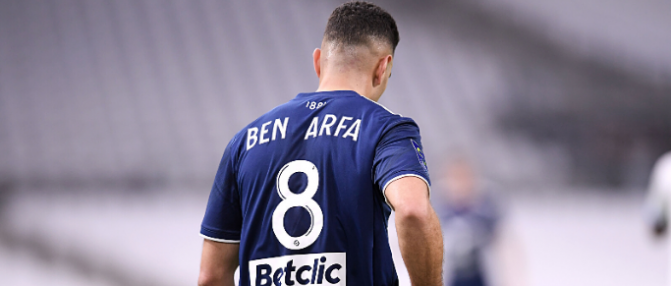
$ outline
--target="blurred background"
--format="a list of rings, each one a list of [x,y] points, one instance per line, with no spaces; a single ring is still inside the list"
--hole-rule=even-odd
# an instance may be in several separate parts
[[[303,92],[315,91],[318,81],[312,67],[311,51],[319,46],[328,16],[341,1],[228,1],[130,0],[108,1],[62,0],[0,0],[0,285],[196,285],[202,240],[198,234],[211,184],[223,150],[234,133],[265,112]],[[482,222],[483,255],[491,285],[668,285],[667,243],[651,236],[643,218],[643,204],[653,164],[671,145],[671,2],[665,0],[542,0],[538,1],[504,0],[411,1],[374,1],[394,15],[402,38],[395,56],[393,78],[380,102],[395,112],[414,118],[421,127],[424,147],[433,181],[434,199],[449,241],[464,228],[464,212]],[[449,190],[474,188],[489,198],[469,213],[453,203],[466,196]],[[398,252],[395,256],[402,282],[410,285]]]

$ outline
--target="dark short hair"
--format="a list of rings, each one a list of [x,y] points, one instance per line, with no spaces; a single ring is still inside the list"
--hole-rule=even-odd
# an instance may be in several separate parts
[[[368,44],[371,37],[388,42],[392,49],[393,54],[400,39],[397,27],[394,19],[390,14],[375,4],[357,1],[345,3],[335,9],[329,18],[324,35],[324,39],[328,41],[332,41],[346,45],[355,45]]]

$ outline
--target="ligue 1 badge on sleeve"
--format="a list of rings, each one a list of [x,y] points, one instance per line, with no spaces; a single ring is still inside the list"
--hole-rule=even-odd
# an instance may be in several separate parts
[[[419,162],[428,173],[428,166],[426,162],[425,156],[420,146],[417,142],[412,139],[410,139],[412,145],[414,149],[417,156]]]

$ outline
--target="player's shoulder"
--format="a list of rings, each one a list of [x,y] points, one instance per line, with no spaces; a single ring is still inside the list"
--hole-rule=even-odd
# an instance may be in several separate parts
[[[290,115],[291,113],[290,109],[296,107],[295,98],[289,101],[279,105],[259,116],[238,130],[230,140],[227,148],[235,149],[236,148],[240,149],[244,149],[245,139],[249,130],[252,129],[261,127],[265,124],[279,120],[283,127],[286,125],[286,117]],[[271,128],[274,126],[270,126]]]
[[[286,116],[291,115],[291,109],[296,107],[295,98],[294,99],[279,105],[264,113],[253,120],[246,125],[240,130],[236,133],[236,137],[243,137],[247,134],[245,132],[250,128],[254,127],[266,122],[271,119],[275,119],[279,116]]]
[[[380,124],[388,126],[393,126],[401,124],[408,124],[417,125],[413,119],[402,115],[393,111],[382,104],[378,102],[372,100],[364,96],[356,94],[359,95],[352,98],[357,102],[355,104],[363,108],[372,115],[371,117],[375,119]]]
[[[242,147],[244,143],[245,131],[247,127],[245,127],[234,134],[227,144],[225,152],[230,152],[233,156],[238,157],[240,150],[242,150]]]
[[[362,105],[381,116],[393,118],[399,117],[400,118],[404,116],[391,110],[382,104],[378,102],[372,100],[362,95],[352,97]]]

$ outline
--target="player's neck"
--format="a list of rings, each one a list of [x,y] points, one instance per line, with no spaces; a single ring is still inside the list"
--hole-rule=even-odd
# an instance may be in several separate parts
[[[358,76],[347,76],[343,75],[337,76],[331,76],[323,75],[320,79],[319,87],[318,87],[317,91],[328,91],[347,90],[351,90],[357,92],[357,93],[374,101],[378,101],[378,98],[372,98],[372,89],[367,87],[367,82],[364,77]]]

